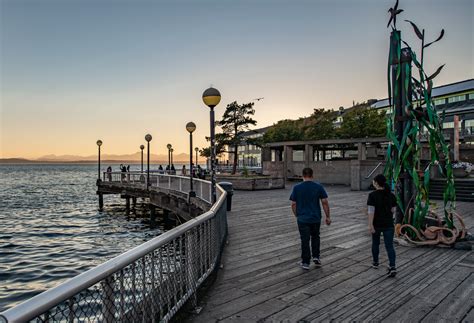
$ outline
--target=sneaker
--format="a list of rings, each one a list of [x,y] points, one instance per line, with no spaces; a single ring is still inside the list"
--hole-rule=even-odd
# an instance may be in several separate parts
[[[313,258],[313,261],[316,266],[319,267],[321,266],[321,262],[319,258]]]
[[[387,276],[390,277],[395,277],[397,273],[397,271],[395,267],[389,267],[387,272]]]
[[[379,268],[379,263],[373,262],[372,264],[372,268],[377,269]]]
[[[303,270],[308,270],[310,269],[310,265],[308,264],[302,263],[301,261],[300,266]]]

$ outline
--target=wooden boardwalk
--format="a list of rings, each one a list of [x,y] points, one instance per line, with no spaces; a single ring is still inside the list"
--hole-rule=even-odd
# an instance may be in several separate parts
[[[398,274],[396,278],[386,278],[385,273],[387,259],[382,241],[381,248],[381,269],[371,269],[370,238],[364,213],[368,192],[353,192],[347,187],[327,186],[333,222],[330,226],[322,226],[321,233],[322,268],[313,267],[306,273],[297,264],[300,259],[300,242],[296,224],[289,205],[290,186],[283,190],[235,193],[232,213],[228,213],[229,232],[228,243],[223,254],[223,266],[211,288],[200,302],[203,309],[199,315],[191,316],[190,321],[197,322],[235,321],[242,322],[350,321],[423,322],[452,321],[474,322],[474,251],[467,251],[442,248],[396,246]],[[458,209],[464,216],[469,228],[474,228],[474,204],[459,202]]]

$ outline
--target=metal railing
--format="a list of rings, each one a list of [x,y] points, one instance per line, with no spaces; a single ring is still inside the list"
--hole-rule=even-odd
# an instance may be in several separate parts
[[[190,181],[189,177],[154,173],[150,173],[150,188],[154,187],[187,193],[190,191]],[[147,178],[147,174],[139,172],[104,172],[102,181],[106,184],[109,183],[118,183],[136,185],[142,185],[146,188]],[[193,178],[193,190],[198,198],[211,204],[211,184],[209,181]],[[218,190],[218,195],[220,194]]]
[[[379,162],[375,168],[365,177],[365,179],[369,179],[374,173],[382,164],[382,162]]]
[[[185,303],[195,292],[205,279],[218,267],[221,252],[225,242],[227,231],[226,204],[226,192],[218,186],[219,198],[209,211],[147,242],[34,297],[27,301],[0,314],[0,321],[11,322],[80,322],[84,321],[105,322],[167,322]],[[174,190],[176,183],[182,187],[187,178],[164,175],[152,175],[151,185],[160,187],[167,186]],[[130,174],[128,181],[131,185],[143,184],[141,174]],[[122,181],[122,177],[112,173],[111,181]]]

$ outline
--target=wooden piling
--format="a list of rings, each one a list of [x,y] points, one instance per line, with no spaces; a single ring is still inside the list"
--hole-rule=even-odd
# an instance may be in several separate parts
[[[99,210],[102,211],[103,209],[103,194],[99,193],[98,196],[99,194]]]
[[[134,210],[136,207],[137,202],[137,198],[136,197],[132,197],[132,206]]]
[[[127,196],[125,199],[126,201],[126,208],[127,214],[130,210],[130,197]]]
[[[156,224],[156,207],[154,205],[150,204],[149,206],[150,212],[150,226],[154,227]]]

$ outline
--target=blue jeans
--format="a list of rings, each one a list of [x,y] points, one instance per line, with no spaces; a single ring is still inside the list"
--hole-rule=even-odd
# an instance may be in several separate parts
[[[313,258],[320,258],[320,223],[307,223],[297,222],[301,240],[301,253],[302,263],[306,264],[310,264],[311,254]],[[310,240],[311,242],[311,250],[310,247]]]
[[[393,244],[394,231],[394,227],[389,228],[375,228],[375,232],[372,236],[372,247],[373,263],[379,263],[379,251],[380,237],[381,233],[383,234],[385,247],[389,261],[389,267],[395,267],[395,263],[396,257],[395,250]]]

